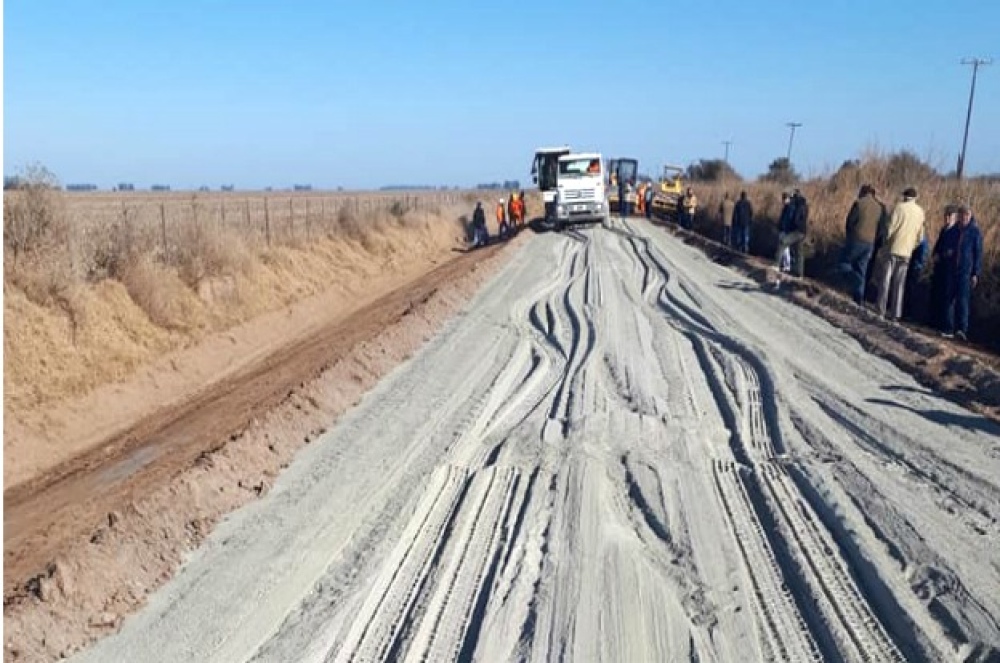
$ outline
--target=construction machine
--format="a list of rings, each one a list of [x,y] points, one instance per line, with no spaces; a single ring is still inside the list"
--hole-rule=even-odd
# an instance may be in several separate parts
[[[619,191],[618,182],[623,180],[630,185],[630,190],[626,195],[632,209],[636,209],[637,195],[637,182],[638,160],[629,158],[608,159],[607,170],[607,193],[610,212],[615,213],[620,211]]]
[[[677,211],[679,199],[684,196],[683,168],[673,165],[665,165],[660,180],[655,187],[651,207],[653,216],[678,223]]]

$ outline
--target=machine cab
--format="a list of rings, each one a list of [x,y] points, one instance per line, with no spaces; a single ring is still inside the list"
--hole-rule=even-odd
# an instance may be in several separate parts
[[[637,159],[622,158],[617,159],[610,159],[608,162],[607,174],[609,187],[616,189],[620,179],[635,186],[637,181],[638,169],[638,163]]]

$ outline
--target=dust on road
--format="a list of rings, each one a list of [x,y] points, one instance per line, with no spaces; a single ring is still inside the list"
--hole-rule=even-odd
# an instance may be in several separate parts
[[[714,263],[655,228],[616,221],[610,227],[536,237],[422,352],[376,387],[339,425],[301,453],[267,498],[245,508],[220,526],[178,576],[117,634],[98,644],[78,660],[210,661],[541,660],[851,661],[958,660],[1000,654],[1000,428],[937,396],[824,321]]]

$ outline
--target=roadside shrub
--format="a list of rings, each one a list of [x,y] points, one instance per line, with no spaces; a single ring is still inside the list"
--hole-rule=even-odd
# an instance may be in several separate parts
[[[4,194],[4,240],[5,262],[11,270],[17,270],[20,263],[26,256],[56,249],[66,244],[68,230],[57,179],[53,174],[41,165],[34,165],[27,168],[19,178],[19,188]]]

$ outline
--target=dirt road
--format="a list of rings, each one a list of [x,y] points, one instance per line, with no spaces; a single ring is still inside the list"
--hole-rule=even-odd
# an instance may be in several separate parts
[[[819,661],[986,660],[1000,652],[1000,428],[939,398],[835,328],[641,222],[611,228],[542,235],[527,243],[472,304],[423,350],[370,393],[342,422],[301,453],[267,497],[232,515],[142,612],[126,621],[123,630],[76,658],[81,661],[341,661],[414,660]]]

